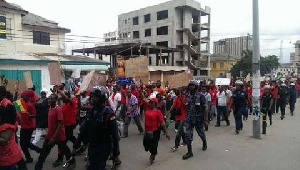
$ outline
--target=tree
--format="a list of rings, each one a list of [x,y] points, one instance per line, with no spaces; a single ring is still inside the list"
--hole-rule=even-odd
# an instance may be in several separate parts
[[[236,63],[237,64],[232,67],[231,71],[230,71],[233,77],[239,77],[240,75],[240,71],[244,72],[243,73],[242,76],[245,77],[246,77],[248,73],[252,74],[252,55],[253,57],[252,51],[248,50],[246,50],[242,52],[242,59]],[[270,56],[262,57],[262,55],[260,59],[261,75],[264,76],[265,74],[269,74],[273,68],[276,69],[278,68],[279,64],[277,56],[273,55],[268,55]]]

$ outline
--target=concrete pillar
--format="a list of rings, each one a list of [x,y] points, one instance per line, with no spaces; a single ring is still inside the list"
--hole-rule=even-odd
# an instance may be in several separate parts
[[[174,54],[174,50],[172,53],[172,66],[176,65],[175,64],[174,60],[175,62],[175,60],[174,56],[175,58]]]

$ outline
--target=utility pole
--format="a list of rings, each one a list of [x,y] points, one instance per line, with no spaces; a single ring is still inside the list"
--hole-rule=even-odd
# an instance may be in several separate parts
[[[259,139],[261,135],[260,122],[260,72],[260,49],[259,28],[259,7],[258,0],[253,0],[253,49],[252,70],[253,75],[252,73],[253,89],[253,97],[252,101],[254,118],[253,123],[253,137]]]

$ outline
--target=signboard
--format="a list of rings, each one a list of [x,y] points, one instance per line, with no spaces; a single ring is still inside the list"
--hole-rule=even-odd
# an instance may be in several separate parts
[[[92,87],[97,86],[105,86],[106,84],[107,76],[104,74],[95,73],[95,70],[93,70],[90,72],[85,76],[84,75],[83,82],[81,84],[80,89],[81,93],[83,91],[87,91],[91,89]]]
[[[7,91],[11,92],[13,94],[15,93],[15,89],[18,88],[19,94],[23,91],[27,90],[26,82],[25,81],[15,80],[8,80],[8,83],[6,87]]]
[[[231,79],[227,78],[216,78],[216,83],[214,84],[219,85],[230,85],[230,83]]]
[[[0,16],[0,39],[6,39],[6,17],[4,16]]]
[[[90,71],[85,77],[84,75],[84,77],[80,87],[80,91],[83,92],[81,91],[86,91],[88,88],[93,76],[95,72],[95,70]]]
[[[23,73],[24,75],[25,80],[27,88],[33,88],[33,84],[30,71],[25,72]]]
[[[95,86],[106,86],[106,77],[108,77],[104,74],[102,74],[94,73],[91,80],[87,90],[88,90]]]
[[[61,72],[61,68],[59,63],[57,62],[53,62],[55,63],[48,63],[48,68],[50,76],[50,85],[60,85],[62,80]]]
[[[187,86],[189,82],[193,77],[191,73],[190,73],[182,72],[184,73],[180,73],[175,75],[169,76],[169,84],[171,87],[172,88],[178,88],[182,87]]]
[[[125,61],[125,76],[128,77],[133,77],[131,78],[138,77],[147,77],[149,74],[148,65],[149,67],[149,61],[147,56],[141,56],[139,57],[130,59]]]
[[[122,56],[118,55],[116,59],[117,65],[117,77],[125,77],[125,61],[124,56]]]

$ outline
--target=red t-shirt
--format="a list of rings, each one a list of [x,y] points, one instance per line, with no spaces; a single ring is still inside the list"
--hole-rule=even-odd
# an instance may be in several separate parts
[[[274,86],[271,87],[271,92],[274,97],[274,99],[278,99],[278,87]]]
[[[35,127],[35,118],[30,117],[27,113],[21,113],[21,129],[34,129]],[[31,103],[33,102],[28,101],[25,105],[26,105],[27,111],[30,115],[36,115],[36,111],[35,106]]]
[[[6,145],[0,145],[0,166],[10,166],[15,164],[21,160],[23,155],[21,149],[18,145],[15,140],[15,131],[17,127],[16,125],[4,124],[0,126],[0,133],[8,130],[12,131],[11,135]]]
[[[126,88],[122,88],[121,91],[121,104],[126,104],[126,94],[127,96],[126,92],[127,94],[127,89]]]
[[[46,140],[50,140],[53,136],[54,135],[58,125],[58,121],[63,121],[63,114],[60,106],[56,106],[55,108],[49,108],[48,119],[48,132],[46,136]],[[64,141],[66,138],[65,133],[65,129],[63,124],[56,138],[56,141]]]
[[[137,88],[136,88],[132,90],[132,95],[133,93],[134,97],[135,95],[138,100],[138,105],[140,106],[142,103],[141,97],[139,96],[141,96],[139,90],[138,92]]]
[[[177,116],[176,114],[175,119],[178,120],[184,120],[186,116],[186,108],[185,104],[186,102],[186,98],[183,94],[181,101],[177,95],[173,103],[173,106],[177,108],[180,108],[181,112],[181,113],[182,114]]]
[[[147,110],[145,114],[145,131],[149,131],[150,132],[156,131],[164,121],[164,119],[160,110]]]
[[[72,99],[72,102],[70,103],[65,103],[62,105],[63,121],[64,125],[75,125],[76,123],[76,108],[77,104],[76,100]]]
[[[209,90],[209,92],[211,96],[211,105],[216,105],[217,101],[217,95],[216,95],[218,91],[215,89],[211,90]]]

